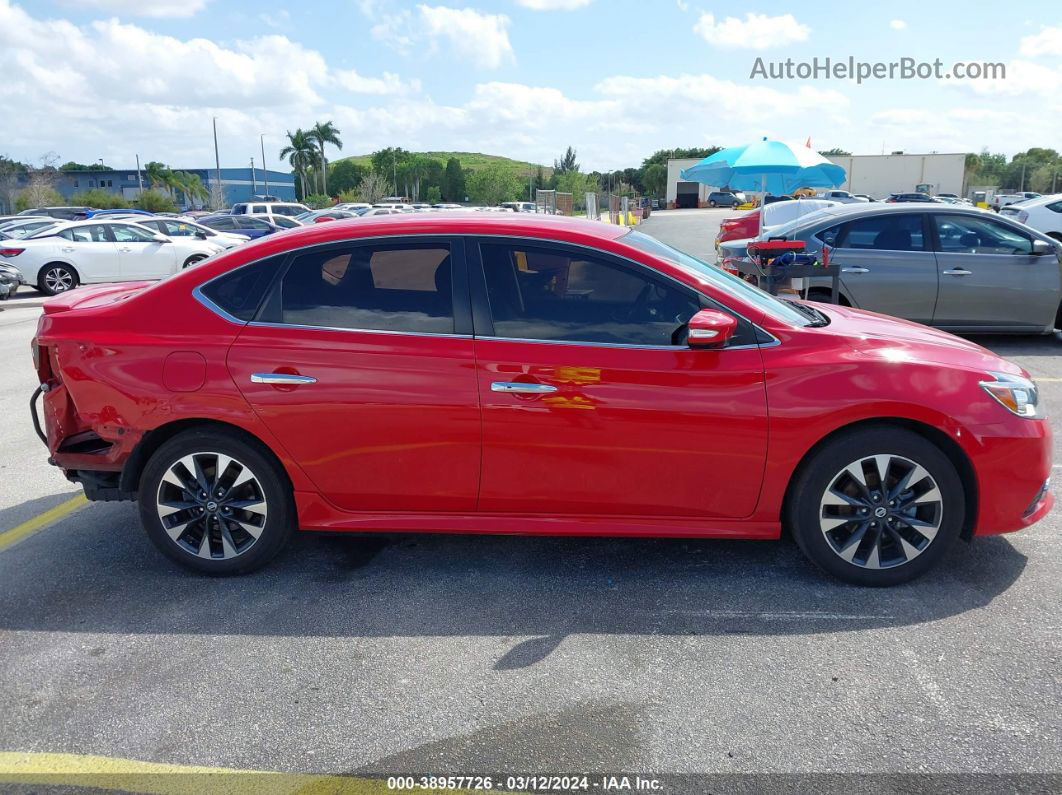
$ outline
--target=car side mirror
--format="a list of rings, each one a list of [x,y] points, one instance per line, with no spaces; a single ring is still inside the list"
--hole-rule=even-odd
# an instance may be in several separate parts
[[[1035,256],[1041,256],[1050,253],[1054,247],[1046,241],[1039,239],[1034,239],[1032,242],[1032,248],[1031,253]]]
[[[201,231],[196,231],[195,233],[195,237],[202,240],[206,240],[207,239],[207,235],[205,232]]]
[[[691,318],[688,324],[687,344],[692,348],[721,348],[731,339],[735,332],[738,324],[736,318],[724,312],[713,309],[702,309]]]
[[[154,241],[160,243],[168,243],[172,242],[169,238],[161,234],[152,236]]]

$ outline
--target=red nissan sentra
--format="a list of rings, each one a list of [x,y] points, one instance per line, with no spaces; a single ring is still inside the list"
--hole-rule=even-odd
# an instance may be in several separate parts
[[[810,559],[839,578],[863,585],[893,585],[920,575],[941,559],[957,538],[1017,531],[1049,512],[1050,432],[1028,373],[974,343],[913,323],[852,309],[776,298],[635,230],[545,216],[425,214],[343,221],[292,230],[225,253],[155,284],[129,283],[77,289],[47,302],[32,349],[41,383],[33,415],[53,461],[94,500],[136,499],[148,536],[171,559],[202,572],[229,574],[254,570],[274,557],[297,529],[334,532],[441,532],[649,536],[772,540],[789,531]]]

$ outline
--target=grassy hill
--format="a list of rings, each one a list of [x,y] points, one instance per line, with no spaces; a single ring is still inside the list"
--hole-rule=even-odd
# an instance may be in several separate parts
[[[540,165],[511,159],[507,157],[478,153],[441,151],[415,152],[438,160],[444,165],[452,157],[456,157],[464,170],[478,170],[490,165],[499,165],[511,171],[522,178],[526,178],[529,172],[529,168],[537,169]],[[334,163],[340,160],[348,160],[367,167],[371,166],[371,153],[340,158],[330,162]],[[553,171],[552,166],[541,166],[545,177],[549,177]]]

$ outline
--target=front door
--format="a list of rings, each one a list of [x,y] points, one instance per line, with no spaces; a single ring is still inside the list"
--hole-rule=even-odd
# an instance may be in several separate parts
[[[483,273],[472,276],[478,306],[490,305],[485,323],[477,313],[476,346],[479,398],[483,408],[483,469],[479,506],[483,512],[678,517],[746,517],[754,510],[761,484],[767,445],[767,416],[763,364],[750,325],[731,350],[692,350],[683,343],[684,323],[710,301],[694,291],[634,263],[562,245],[484,240],[478,247]]]
[[[247,325],[229,351],[228,365],[234,381],[262,420],[330,502],[347,511],[472,511],[475,507],[480,471],[480,423],[465,272],[460,240],[418,238],[405,244],[399,237],[388,242],[348,243],[312,249],[294,255],[254,321]]]
[[[114,223],[109,225],[113,233],[119,254],[119,264],[122,280],[160,279],[173,273],[179,266],[176,261],[175,245],[171,242],[158,242],[153,234],[144,229],[130,225]]]
[[[70,227],[61,231],[58,235],[61,241],[59,248],[61,257],[75,266],[81,283],[116,281],[120,279],[119,254],[105,224],[91,224]]]
[[[1054,321],[1059,304],[1060,282],[1059,262],[1056,254],[1033,255],[1032,237],[1013,226],[992,218],[983,218],[962,214],[932,214],[938,240],[937,260],[940,277],[940,289],[934,321],[935,325],[946,328],[1000,328],[1041,330]]]
[[[938,283],[936,261],[924,229],[924,217],[922,213],[898,214],[886,212],[856,219],[843,225],[837,239],[837,247],[830,252],[830,262],[841,266],[840,280],[843,288],[857,308],[891,315],[928,324],[932,322],[937,299]]]

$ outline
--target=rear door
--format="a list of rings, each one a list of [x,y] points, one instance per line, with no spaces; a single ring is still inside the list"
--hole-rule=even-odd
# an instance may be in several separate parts
[[[938,276],[936,262],[925,226],[926,220],[923,213],[885,213],[859,217],[843,225],[835,247],[830,254],[831,263],[841,265],[840,277],[844,290],[859,308],[929,324],[933,320],[938,288]]]
[[[1039,331],[1054,321],[1059,304],[1060,288],[1059,260],[1054,253],[1032,255],[1032,236],[1018,227],[994,218],[962,214],[932,213],[932,219],[938,247],[936,255],[940,277],[940,291],[933,324],[945,328],[1007,329]]]
[[[256,319],[243,329],[227,356],[231,376],[248,401],[329,502],[343,510],[390,512],[427,511],[474,511],[480,476],[480,423],[463,246],[459,238],[416,238],[313,247],[290,255]]]
[[[122,280],[160,279],[175,272],[178,266],[176,260],[176,248],[171,241],[161,242],[155,239],[154,235],[145,229],[130,225],[114,223],[109,225],[113,234],[119,255],[120,272]]]
[[[89,224],[66,229],[58,234],[60,256],[75,267],[82,283],[114,281],[121,279],[118,249],[109,232],[106,224]]]

